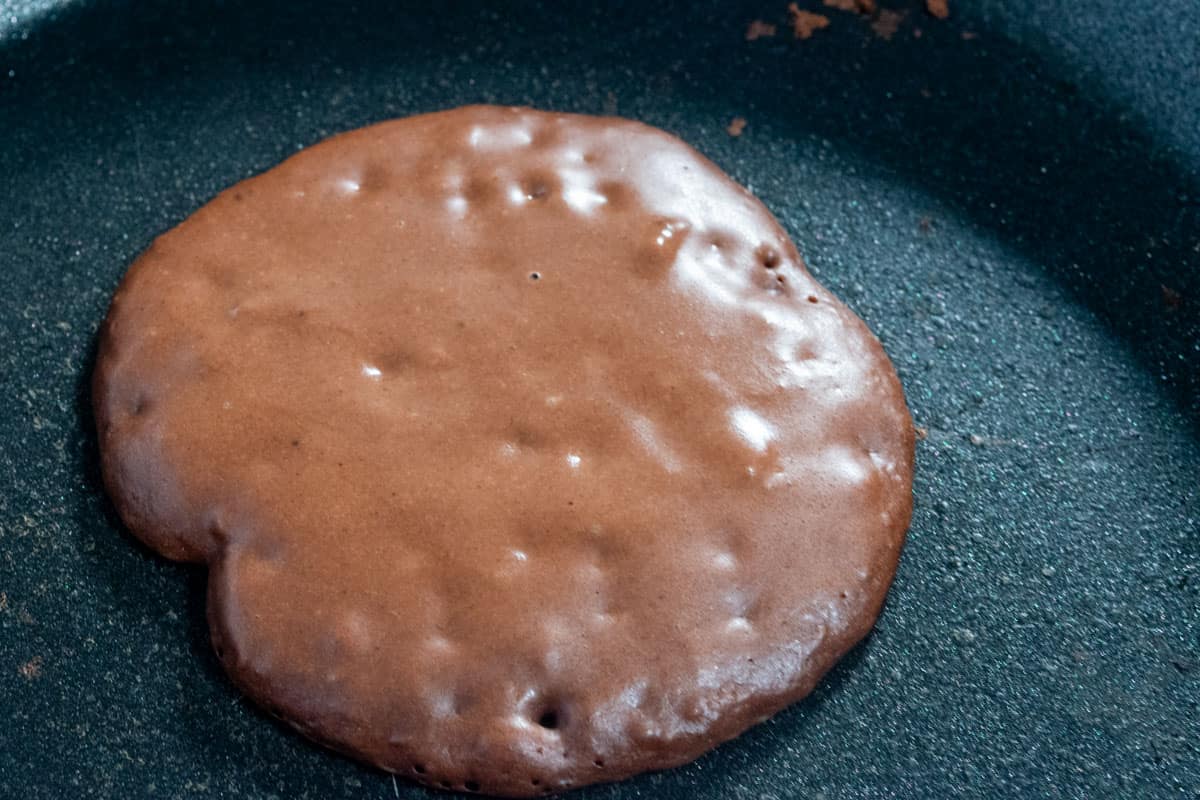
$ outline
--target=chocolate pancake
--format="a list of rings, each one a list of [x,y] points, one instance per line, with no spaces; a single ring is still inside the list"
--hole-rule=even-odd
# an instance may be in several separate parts
[[[215,650],[235,683],[253,699],[317,741],[428,785],[516,796],[554,791],[687,762],[807,694],[824,672],[871,629],[892,579],[911,511],[913,432],[899,382],[881,347],[858,318],[812,279],[784,231],[756,199],[677,138],[631,121],[474,106],[380,124],[332,138],[225,192],[157,241],[133,265],[115,295],[101,339],[93,389],[105,480],[121,516],[135,535],[165,556],[209,565],[209,618]]]

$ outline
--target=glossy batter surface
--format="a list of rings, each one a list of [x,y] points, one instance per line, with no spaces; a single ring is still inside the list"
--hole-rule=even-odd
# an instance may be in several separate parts
[[[94,392],[106,483],[123,518],[137,536],[168,557],[209,563],[209,620],[216,650],[235,682],[256,700],[319,741],[430,785],[526,796],[683,763],[806,694],[833,662],[870,630],[892,578],[911,510],[913,434],[900,386],[880,346],[857,318],[809,276],[790,240],[760,203],[681,141],[635,122],[475,106],[381,124],[330,139],[227,191],[159,240],[133,265],[114,298],[101,342]]]

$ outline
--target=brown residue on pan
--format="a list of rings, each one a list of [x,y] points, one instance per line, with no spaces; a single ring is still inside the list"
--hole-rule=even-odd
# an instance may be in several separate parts
[[[726,128],[727,133],[732,137],[740,137],[746,127],[747,123],[746,118],[740,117],[734,117]]]
[[[746,41],[754,41],[760,38],[773,37],[777,34],[777,26],[757,19],[749,23],[746,30],[745,37]]]
[[[815,31],[826,28],[831,24],[829,18],[823,15],[802,10],[793,2],[788,5],[788,12],[790,16],[794,37],[799,40],[809,39]]]

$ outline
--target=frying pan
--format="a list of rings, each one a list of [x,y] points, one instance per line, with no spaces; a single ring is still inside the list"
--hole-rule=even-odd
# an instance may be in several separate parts
[[[583,798],[1196,797],[1200,794],[1200,9],[1194,1],[974,0],[939,22],[908,0],[880,0],[903,16],[894,34],[855,15],[802,2],[832,22],[803,42],[791,37],[784,2],[533,3],[129,2],[0,2],[0,710],[0,797],[423,798],[426,791],[319,749],[243,701],[222,674],[206,640],[203,571],[155,558],[125,534],[100,486],[88,388],[96,330],[123,270],[151,241],[223,188],[332,133],[387,118],[480,101],[633,117],[678,133],[758,194],[792,234],[817,276],[869,322],[896,363],[920,429],[914,520],[895,586],[874,634],[830,673],[810,698],[687,767],[577,792]],[[780,26],[774,38],[744,39],[753,18]],[[734,116],[748,121],[738,138],[725,131]]]

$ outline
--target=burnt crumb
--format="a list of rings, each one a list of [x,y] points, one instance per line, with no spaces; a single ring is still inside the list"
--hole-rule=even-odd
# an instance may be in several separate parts
[[[793,2],[788,5],[788,11],[795,39],[804,40],[811,38],[814,32],[828,27],[830,23],[829,18],[823,15],[802,10]]]
[[[950,12],[948,4],[948,0],[925,0],[925,6],[928,13],[932,16],[938,19],[946,19],[950,16]]]
[[[747,121],[741,117],[734,117],[726,128],[727,133],[732,137],[740,137],[747,125]]]
[[[824,6],[847,12],[865,15],[871,15],[875,13],[877,9],[877,5],[875,0],[823,0]]]
[[[32,680],[40,677],[43,663],[43,657],[39,655],[32,658],[18,667],[18,671],[21,676],[27,680]]]
[[[877,36],[885,40],[891,40],[897,32],[905,16],[904,12],[898,12],[885,9],[879,12],[878,16],[871,24],[872,29]]]
[[[922,441],[927,440],[929,433],[927,428],[919,426],[914,426],[914,432],[917,440]]]
[[[757,19],[750,22],[747,27],[745,35],[746,41],[754,41],[760,38],[764,38],[775,37],[777,30],[777,26]]]
[[[1183,295],[1178,291],[1165,285],[1161,285],[1162,301],[1168,311],[1174,311],[1180,308],[1183,304]]]

